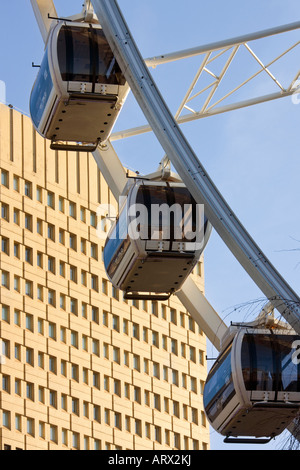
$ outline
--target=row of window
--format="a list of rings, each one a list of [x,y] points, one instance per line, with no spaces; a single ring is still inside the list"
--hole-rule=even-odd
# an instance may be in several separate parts
[[[15,292],[22,293],[31,298],[35,298],[34,291],[34,282],[29,280],[24,279],[17,275],[14,275],[13,280],[13,289]],[[56,307],[57,299],[57,292],[54,290],[38,284],[36,287],[36,298],[43,302],[47,301],[49,305]],[[11,282],[11,276],[8,271],[2,270],[1,275],[1,286],[9,290],[12,289]],[[70,298],[70,312],[78,316],[78,300],[74,298]],[[97,275],[91,275],[91,287],[95,292],[99,292],[99,280]],[[103,294],[108,295],[108,282],[106,279],[102,279],[101,289]],[[66,295],[60,293],[60,308],[66,310]],[[75,266],[72,272],[72,265],[70,268],[70,278],[74,281],[76,273]]]
[[[138,355],[125,350],[123,353],[123,365],[132,369],[163,380],[179,387],[180,386],[197,394],[197,378],[189,375],[185,373],[181,373],[181,384],[180,381],[180,374],[178,370],[156,362],[146,358],[142,358]],[[33,348],[24,346],[18,343],[14,343],[14,356],[15,360],[23,362],[33,367],[37,366],[58,375],[58,359],[54,356],[45,353],[40,351],[35,352]],[[80,382],[80,370],[78,364],[71,363],[65,360],[60,360],[60,371],[62,376]],[[121,365],[121,349],[107,343],[103,343],[103,357],[116,363]],[[83,383],[100,389],[100,374],[92,370],[92,384],[90,376],[89,369],[82,367],[82,381]],[[0,358],[2,362],[12,357],[10,340],[5,339],[1,340],[2,345]],[[100,356],[100,345],[98,340],[91,338],[92,355]],[[78,333],[71,330],[71,344],[78,348]],[[83,335],[83,350],[88,350],[89,337]],[[54,336],[53,324],[49,323],[49,333]],[[104,390],[109,391],[107,378],[104,379]],[[203,383],[200,379],[200,391],[203,392]],[[65,327],[61,332],[66,333]],[[37,365],[36,362],[36,355],[37,353]],[[128,398],[126,393],[124,397]]]
[[[58,409],[60,400],[60,409],[64,411],[96,421],[100,423],[103,421],[106,424],[111,425],[110,414],[111,409],[104,409],[104,418],[101,419],[101,411],[100,406],[62,393],[28,382],[23,382],[17,378],[15,380],[15,395],[22,397],[23,396],[32,401],[37,401],[42,404]],[[197,425],[206,426],[205,413],[195,408],[182,403],[182,407],[178,401],[177,401],[146,390],[144,390],[144,405],[152,409],[169,414]],[[124,397],[133,402],[142,404],[142,392],[140,387],[124,383]],[[113,381],[113,393],[121,398],[121,381],[117,379],[113,379],[104,375],[104,386],[106,391],[110,391],[110,381]],[[7,393],[11,394],[11,377],[4,374],[2,376],[2,390]],[[94,386],[99,388],[99,383],[98,375],[95,373],[96,380]],[[36,386],[38,395],[36,398],[35,391]]]
[[[79,303],[77,299],[55,291],[40,284],[36,285],[36,295],[34,295],[34,282],[24,279],[17,275],[14,275],[13,282],[13,288],[17,293],[25,292],[25,295],[31,298],[35,297],[39,300],[43,302],[47,300],[49,305],[56,306],[57,298],[59,295],[59,307],[64,311],[68,310],[75,315],[79,315]],[[109,323],[109,313],[103,310],[103,325],[119,332],[121,331],[120,318],[116,315],[112,315],[112,321]],[[188,328],[192,332],[196,331],[196,324],[192,317],[181,311],[179,325],[184,328]],[[8,271],[2,270],[1,275],[1,286],[10,289],[11,287],[11,276]],[[178,323],[178,314],[175,308],[170,308],[169,313],[168,320],[176,326]],[[92,321],[100,324],[99,311],[98,307],[91,306]],[[99,292],[98,280],[98,276],[91,275],[90,283],[93,290]],[[133,323],[132,336],[140,341],[140,325]],[[88,318],[88,304],[81,301],[81,314],[83,318]],[[2,319],[8,322],[10,322],[9,307],[5,306],[2,310]],[[108,295],[108,281],[102,278],[101,289],[103,294]],[[158,316],[158,310],[159,304],[156,302],[151,302],[151,314]],[[123,318],[123,323],[122,330],[124,334],[129,334],[129,321]],[[161,317],[167,321],[167,313],[168,307],[161,303]],[[70,266],[70,276],[71,280],[76,278],[77,268]],[[148,329],[144,326],[142,336],[144,341],[148,342]],[[112,288],[112,297],[119,300],[119,290]],[[148,311],[147,301],[142,301],[142,309]],[[139,308],[139,301],[132,301],[134,307]],[[51,271],[52,258],[48,257],[48,263]],[[162,344],[165,350],[164,344],[166,340],[163,335]],[[65,270],[65,262],[59,268]],[[174,342],[171,349],[177,349]],[[199,334],[203,335],[202,331],[199,327]],[[69,298],[69,305],[66,304]],[[154,344],[159,347],[158,343]],[[154,336],[153,343],[155,342]]]
[[[56,226],[41,219],[37,218],[36,225],[36,233],[44,237],[45,235],[50,241],[56,242]],[[78,250],[77,235],[60,228],[58,230],[58,240],[61,245],[66,246],[67,242],[70,249],[76,251]],[[19,227],[21,224],[21,214],[24,214],[24,228],[32,232],[33,232],[33,216],[16,208],[13,208],[13,223]],[[80,238],[80,252],[85,255],[89,254],[91,258],[98,260],[98,246],[96,243],[88,242],[85,238]],[[10,206],[2,201],[1,206],[1,215],[2,219],[8,222],[10,221]],[[6,237],[2,237],[2,251],[9,255],[9,239]],[[18,248],[21,244],[14,242],[14,256],[20,257]],[[90,252],[87,251],[88,243],[90,244]],[[30,250],[30,247],[26,248]]]
[[[56,209],[55,198],[55,194],[51,191],[43,189],[41,186],[37,185],[36,188],[36,201],[42,204],[45,204],[49,207],[55,210]],[[59,197],[58,204],[58,209],[61,213],[66,214],[67,207],[66,206],[68,202],[68,215],[73,218],[77,220],[77,204],[62,197]],[[97,224],[97,217],[96,212],[89,210],[82,206],[80,206],[80,219],[82,222],[87,223],[89,218],[87,216],[89,212],[89,217],[90,225],[96,228]],[[32,182],[25,180],[23,182],[23,191],[25,196],[33,200],[33,186]],[[9,176],[9,171],[2,169],[1,172],[1,184],[8,188],[10,187]],[[16,175],[13,175],[13,190],[19,193],[21,189],[21,178]]]
[[[126,415],[124,418],[124,428],[127,432],[138,436],[147,438],[160,444],[164,444],[175,449],[195,450],[199,450],[199,441],[188,436],[183,436],[183,442],[181,443],[180,434],[153,424],[148,422],[144,422],[144,433],[142,430],[143,421]],[[14,426],[15,430],[28,435],[42,439],[46,439],[46,434],[52,443],[58,444],[59,436],[60,431],[60,441],[63,446],[69,447],[75,449],[80,449],[81,445],[80,434],[65,428],[59,428],[58,426],[40,421],[14,413]],[[122,417],[120,413],[105,409],[104,414],[108,425],[112,420],[115,428],[121,430],[122,428]],[[84,435],[82,445],[82,450],[101,450],[101,440]],[[2,426],[7,429],[12,429],[13,424],[11,417],[11,412],[7,410],[2,410]],[[122,447],[105,442],[104,450],[109,450],[113,447],[117,450],[121,450]],[[203,451],[207,449],[207,445],[203,442],[202,447]],[[163,432],[164,434],[164,443],[163,440]]]
[[[30,436],[34,437],[38,437],[45,440],[46,438],[46,430],[50,441],[53,443],[58,444],[58,426],[46,423],[42,421],[38,421],[32,418],[26,417],[16,413],[14,420],[15,421],[14,428],[17,431],[23,434],[25,433]],[[80,434],[63,428],[61,430],[61,441],[62,445],[80,450]],[[101,450],[101,441],[98,439],[94,439],[88,436],[84,436],[84,449],[91,450],[91,443],[93,443],[93,450]],[[11,418],[11,412],[3,409],[2,414],[2,426],[7,429],[11,430],[13,426]],[[10,446],[4,446],[4,450],[10,450]],[[38,432],[36,429],[36,424],[38,424]],[[18,450],[22,450],[19,447]]]
[[[165,350],[189,360],[195,363],[197,362],[197,349],[192,346],[146,327],[123,318],[123,333],[136,339],[140,341],[140,330],[142,330],[142,340],[158,348]],[[67,344],[67,335],[70,339],[69,341],[72,347],[79,349],[81,340],[81,349],[87,352],[91,352],[96,355],[100,356],[100,341],[71,329],[70,330],[63,326],[58,327],[55,323],[38,318],[37,323],[37,329],[38,333],[43,335],[46,333],[45,328],[48,327],[48,337],[54,340],[58,340],[58,328],[60,328],[60,341]],[[30,314],[25,314],[25,328],[34,333],[34,317]],[[10,324],[10,307],[7,305],[2,305],[2,320]],[[112,329],[119,332],[120,330],[120,317],[112,313]],[[21,314],[20,310],[14,309],[14,324],[21,327]],[[99,308],[92,306],[91,310],[92,314],[92,321],[99,323]],[[120,363],[120,348],[113,347],[113,361]],[[109,359],[109,349],[110,345],[103,343],[103,354],[105,358]],[[199,364],[204,366],[204,353],[202,349],[198,350],[199,358]],[[103,324],[108,327],[108,320],[109,312],[103,311]],[[129,352],[124,351],[124,364],[129,365]]]

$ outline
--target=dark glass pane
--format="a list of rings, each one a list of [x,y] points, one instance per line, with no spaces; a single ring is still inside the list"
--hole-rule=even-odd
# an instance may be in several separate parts
[[[98,47],[98,60],[97,83],[111,84],[120,85],[124,85],[126,81],[118,64],[114,57],[110,47],[106,39],[102,30],[95,29],[97,45]]]
[[[130,245],[130,240],[127,233],[127,212],[125,207],[120,213],[120,215],[109,237],[107,238],[103,254],[105,267],[110,278],[114,275],[115,271],[125,255]]]
[[[273,391],[300,391],[300,367],[293,358],[293,343],[299,336],[287,335],[265,335],[245,334],[242,346],[242,367],[246,390]]]
[[[53,86],[49,68],[48,59],[48,50],[46,49],[45,53],[38,75],[31,94],[30,101],[30,111],[32,120],[37,128],[38,128],[47,104]]]
[[[218,359],[209,373],[204,390],[204,405],[208,418],[212,421],[217,417],[231,400],[235,393],[232,376],[231,359],[231,351],[232,343]]]
[[[293,345],[294,340],[299,341],[300,338],[297,336],[292,336],[288,335],[280,336],[278,334],[278,346],[280,357],[281,383],[280,381],[281,388],[283,391],[294,392],[300,392],[300,366],[298,362],[297,357],[293,357],[293,353],[296,351]]]
[[[118,65],[115,60],[109,45],[105,38],[102,30],[90,27],[81,27],[68,25],[62,27],[59,34],[57,47],[58,49],[58,58],[61,75],[64,81],[72,81],[93,83],[125,85],[125,80]]]

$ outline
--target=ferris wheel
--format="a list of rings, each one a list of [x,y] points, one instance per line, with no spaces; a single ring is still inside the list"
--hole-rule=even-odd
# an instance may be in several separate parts
[[[262,437],[264,443],[291,426],[300,408],[300,374],[299,361],[295,359],[300,338],[300,298],[273,266],[242,225],[209,176],[180,129],[180,124],[296,94],[300,71],[292,77],[287,87],[270,71],[270,66],[292,51],[300,42],[293,43],[266,65],[251,48],[252,41],[300,29],[299,22],[153,58],[143,59],[115,0],[86,0],[81,13],[67,18],[59,18],[52,0],[30,0],[45,44],[45,55],[31,94],[30,108],[32,121],[37,131],[51,142],[51,148],[92,152],[96,162],[116,199],[121,201],[119,213],[108,235],[104,252],[105,269],[112,283],[130,298],[164,299],[176,294],[220,354],[207,379],[204,396],[205,411],[212,426],[230,442],[233,437],[247,443]],[[213,228],[269,301],[255,322],[228,328],[192,280],[190,274],[205,248]],[[136,174],[129,178],[113,147],[113,141],[131,135],[136,135],[150,131],[154,132],[165,153],[156,171],[142,177]],[[171,115],[149,71],[149,67],[187,58],[192,56],[200,56],[200,65],[175,116]],[[260,69],[220,96],[219,92],[223,81],[242,47],[257,63]],[[115,133],[113,129],[129,92],[133,93],[149,124]],[[224,102],[259,74],[264,74],[274,82],[277,92],[241,101]],[[154,220],[151,209],[163,205],[169,215],[165,220],[161,214]],[[221,57],[225,60],[219,76],[210,69],[213,62]],[[200,94],[209,91],[199,110],[194,105]],[[194,91],[204,75],[212,80],[204,87]],[[135,217],[136,238],[127,228],[132,222]],[[273,314],[276,308],[286,322],[277,321]],[[205,206],[201,217],[197,211],[197,206]],[[183,231],[187,221],[191,230]],[[149,209],[141,216],[141,207]],[[130,213],[132,207],[138,208],[135,214]]]

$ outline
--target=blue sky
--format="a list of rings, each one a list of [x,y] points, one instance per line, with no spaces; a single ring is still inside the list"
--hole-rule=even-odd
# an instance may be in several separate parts
[[[300,105],[293,104],[290,97],[182,125],[182,129],[210,176],[256,242],[295,291],[299,293],[300,257],[299,175],[300,171],[299,138],[299,119]],[[192,47],[300,20],[298,0],[255,0],[244,2],[237,0],[216,0],[208,2],[197,0],[119,0],[119,4],[140,51],[145,58]],[[13,0],[3,3],[0,21],[0,79],[6,83],[6,101],[27,114],[30,92],[38,69],[31,67],[32,62],[39,64],[43,56],[43,43],[28,0]],[[226,322],[252,320],[262,304],[255,301],[264,297],[229,251],[217,234],[213,233],[205,252],[206,297]],[[188,60],[160,66],[151,72],[171,111],[176,111],[200,63],[199,59]],[[116,142],[115,147],[122,162],[130,167],[143,173],[155,171],[164,153],[154,134],[150,133]],[[299,37],[299,32],[253,43],[253,49],[267,62]],[[114,129],[125,129],[147,123],[131,94]],[[272,67],[284,85],[296,75],[300,52],[298,48],[284,64]],[[270,93],[274,91],[272,80],[263,82],[259,79],[239,95],[244,100],[258,93]],[[81,11],[82,0],[55,0],[59,16],[66,16]],[[255,70],[255,61],[248,63],[242,52],[232,75],[228,75],[228,86],[249,70]],[[224,446],[221,439],[212,431],[211,444],[213,449],[232,449],[233,446]],[[279,437],[275,442],[263,448],[280,448],[281,442]],[[208,357],[214,354],[212,347],[208,344]]]

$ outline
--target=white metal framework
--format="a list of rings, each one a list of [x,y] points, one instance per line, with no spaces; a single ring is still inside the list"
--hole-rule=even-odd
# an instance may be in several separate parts
[[[197,56],[200,62],[199,67],[174,117],[179,125],[188,122],[261,103],[289,96],[295,92],[300,74],[300,68],[295,75],[291,76],[285,85],[281,83],[279,78],[269,69],[300,45],[300,41],[292,41],[290,46],[282,51],[266,64],[262,60],[255,51],[255,45],[251,44],[257,40],[293,31],[300,28],[300,21],[291,24],[221,41],[152,58],[144,59],[147,65],[154,68],[160,65]],[[239,60],[242,49],[247,52],[248,59],[254,59],[258,65],[258,70],[254,73],[250,74],[239,83],[238,81],[230,90],[222,92],[222,86],[225,79]],[[238,92],[260,75],[264,75],[266,80],[274,82],[276,91],[272,93],[257,96],[241,101],[234,99]],[[146,125],[111,133],[111,141],[141,134],[152,130],[151,126]],[[213,65],[222,59],[222,67],[217,76],[213,69]],[[232,71],[232,82],[236,81],[235,73]],[[230,103],[223,104],[229,98],[233,98]],[[206,84],[208,76],[211,82]]]

